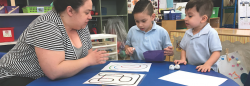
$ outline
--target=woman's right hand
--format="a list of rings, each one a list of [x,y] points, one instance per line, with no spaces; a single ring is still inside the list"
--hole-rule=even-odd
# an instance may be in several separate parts
[[[130,47],[126,48],[125,54],[126,53],[128,55],[132,55],[135,49],[136,48]]]
[[[88,61],[90,65],[94,65],[103,64],[107,62],[105,61],[109,59],[108,56],[110,55],[105,52],[107,51],[98,51],[98,49],[95,49],[95,50],[91,52],[87,55]]]
[[[187,61],[185,60],[175,60],[174,63],[177,64],[182,64],[186,65],[187,63]]]

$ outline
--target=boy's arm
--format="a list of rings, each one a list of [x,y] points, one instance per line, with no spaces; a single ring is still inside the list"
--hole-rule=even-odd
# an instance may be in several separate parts
[[[162,37],[163,42],[162,47],[164,51],[164,48],[166,48],[170,46],[172,46],[172,45],[168,32],[164,29],[165,30],[161,32],[164,32],[162,36]]]
[[[209,37],[208,40],[208,46],[211,53],[212,51],[212,54],[208,60],[204,63],[204,65],[197,66],[196,69],[198,69],[198,71],[205,72],[207,71],[210,72],[210,70],[213,64],[216,63],[220,56],[220,51],[222,51],[222,47],[221,44],[217,31],[212,28],[209,33],[208,36]]]
[[[186,52],[187,51],[183,50],[181,52],[181,60],[185,60],[186,62]]]
[[[163,30],[165,31],[161,31],[164,33],[161,34],[163,42],[162,45],[162,47],[164,51],[164,55],[167,56],[172,56],[174,54],[172,44],[170,40],[170,38],[168,33],[164,28]]]
[[[220,51],[214,51],[210,57],[204,64],[205,65],[207,65],[211,67],[214,63],[216,63],[220,56]]]
[[[220,41],[217,31],[213,29],[214,30],[209,31],[211,32],[209,35],[209,39],[208,37],[209,41],[208,39],[209,45],[209,49],[211,53],[212,51],[212,55],[210,57],[204,64],[211,66],[215,63],[216,63],[220,56],[220,51],[222,51],[221,41]]]
[[[133,53],[133,48],[130,47],[134,47],[133,46],[131,42],[132,32],[133,28],[130,28],[129,33],[128,31],[127,39],[125,45],[125,52],[128,56],[129,55]]]

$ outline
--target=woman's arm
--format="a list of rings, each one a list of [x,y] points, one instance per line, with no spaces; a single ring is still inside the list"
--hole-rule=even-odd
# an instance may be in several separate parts
[[[54,80],[60,78],[65,78],[70,77],[76,74],[82,70],[83,69],[91,65],[101,64],[105,63],[105,60],[109,59],[107,58],[103,58],[101,57],[108,56],[107,54],[102,54],[106,52],[104,51],[98,51],[100,52],[95,51],[91,51],[92,49],[88,50],[91,52],[86,57],[76,60],[65,60],[65,52],[63,51],[54,51],[43,49],[44,48],[35,47],[35,50],[38,58],[39,64],[40,65],[42,70],[45,74],[46,76],[52,80]]]

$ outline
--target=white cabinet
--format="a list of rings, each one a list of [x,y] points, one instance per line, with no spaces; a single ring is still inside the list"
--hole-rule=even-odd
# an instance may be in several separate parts
[[[110,57],[109,55],[109,60],[118,60],[117,45],[117,35],[111,34],[91,34],[91,40],[95,41],[93,43],[92,41],[92,46],[93,50],[96,49],[100,50],[104,50],[108,52],[106,53],[109,53]]]

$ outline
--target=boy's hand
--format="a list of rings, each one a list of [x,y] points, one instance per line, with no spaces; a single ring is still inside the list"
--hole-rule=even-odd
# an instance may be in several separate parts
[[[197,71],[204,72],[210,72],[211,68],[211,66],[207,65],[203,64],[205,65],[200,65],[195,68],[199,70]]]
[[[187,61],[185,60],[175,60],[174,63],[177,64],[182,64],[186,65],[187,63]]]
[[[168,48],[164,48],[164,55],[167,56],[172,56],[173,54],[173,47],[171,46],[166,47]]]
[[[136,48],[131,47],[128,47],[125,52],[127,55],[132,55],[135,49]]]

